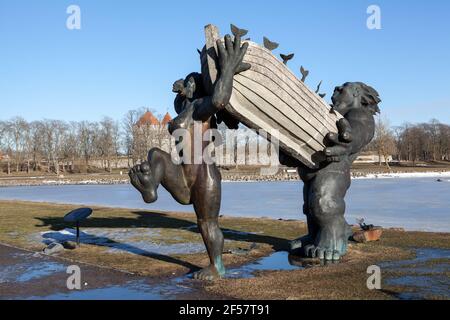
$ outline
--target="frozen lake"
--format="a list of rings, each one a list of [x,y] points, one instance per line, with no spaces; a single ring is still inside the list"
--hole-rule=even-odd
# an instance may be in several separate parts
[[[380,225],[384,227],[402,227],[408,230],[450,232],[450,178],[442,179],[442,182],[437,182],[437,178],[405,178],[401,179],[354,179],[347,198],[347,209],[346,218],[349,223],[354,224],[357,218],[363,217],[370,224]],[[192,206],[179,206],[163,188],[159,188],[159,199],[155,204],[147,205],[142,201],[138,192],[133,189],[131,185],[72,185],[68,186],[41,186],[0,188],[0,200],[20,200],[91,205],[167,211],[193,211]],[[224,182],[221,214],[229,216],[258,217],[268,217],[276,219],[304,219],[302,212],[302,182]]]

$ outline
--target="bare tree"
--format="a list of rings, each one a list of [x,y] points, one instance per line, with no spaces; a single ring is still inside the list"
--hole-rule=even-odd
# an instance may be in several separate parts
[[[30,124],[30,129],[28,139],[28,147],[29,158],[31,158],[32,163],[33,167],[33,171],[40,170],[40,165],[44,151],[43,152],[44,147],[43,143],[44,143],[43,139],[44,135],[44,126],[42,121],[35,121]]]
[[[379,159],[379,165],[381,165],[383,159],[388,169],[391,170],[389,163],[389,156],[395,153],[396,144],[395,143],[395,139],[391,129],[390,128],[389,122],[386,117],[378,116],[376,120],[375,132],[375,136],[373,140],[373,144],[377,150]]]
[[[136,160],[134,149],[135,151],[135,135],[136,137],[135,130],[136,124],[142,114],[137,110],[129,110],[125,115],[122,121],[123,135],[124,135],[123,139],[123,143],[124,147],[128,160],[128,166],[130,167],[134,165],[137,159]]]
[[[79,151],[80,155],[84,158],[85,164],[85,171],[87,172],[89,168],[89,161],[95,153],[95,144],[97,137],[96,132],[97,134],[97,123],[85,121],[81,121],[83,122],[78,123],[78,132],[79,146],[80,150]]]
[[[97,142],[97,147],[101,154],[100,155],[103,161],[105,161],[109,172],[112,173],[112,159],[118,155],[118,150],[117,148],[119,144],[118,142],[119,136],[119,127],[118,123],[109,117],[104,117],[99,125],[99,130]]]
[[[28,127],[28,123],[21,117],[15,117],[9,121],[9,128],[13,143],[13,149],[15,156],[15,160],[16,172],[20,172],[20,166],[22,162],[22,157],[23,159],[26,143],[26,138]]]

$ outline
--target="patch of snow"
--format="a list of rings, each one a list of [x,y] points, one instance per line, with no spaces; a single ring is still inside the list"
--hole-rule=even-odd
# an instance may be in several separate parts
[[[450,176],[450,171],[445,171],[443,172],[412,172],[394,173],[372,174],[368,174],[364,176],[353,177],[352,179],[358,180],[359,179],[381,179],[404,178],[449,178]]]
[[[155,238],[161,234],[158,230],[151,230],[144,228],[126,229],[128,228],[85,228],[80,234],[80,243],[85,244],[96,245],[110,248],[107,252],[116,253],[121,253],[126,252],[141,255],[164,254],[190,254],[202,252],[205,250],[203,243],[192,243],[194,242],[182,243],[168,244],[155,241]],[[67,228],[59,231],[53,231],[41,232],[39,235],[40,241],[46,244],[53,242],[57,242],[76,241],[76,229]]]

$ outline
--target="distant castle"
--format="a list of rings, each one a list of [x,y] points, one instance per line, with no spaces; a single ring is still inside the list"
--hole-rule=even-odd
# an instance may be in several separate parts
[[[167,127],[172,118],[168,112],[163,117],[159,119],[148,109],[136,122],[133,131],[133,140],[132,153],[135,161],[139,159],[141,160],[146,159],[148,151],[152,148],[157,147],[169,153],[171,149],[171,136],[168,131]]]
[[[136,125],[139,127],[151,125],[149,126],[167,126],[168,124],[172,119],[172,118],[168,112],[165,115],[162,119],[163,120],[158,120],[153,114],[152,112],[148,110],[148,111],[144,113],[136,123]]]

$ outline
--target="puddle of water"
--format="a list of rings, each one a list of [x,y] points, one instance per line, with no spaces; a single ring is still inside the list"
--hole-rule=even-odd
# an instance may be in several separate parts
[[[31,280],[34,280],[49,276],[59,272],[65,272],[66,268],[64,265],[58,263],[52,262],[37,262],[32,263],[22,263],[8,266],[4,268],[0,271],[0,283],[27,282]]]
[[[397,261],[380,264],[380,267],[398,267],[400,266],[414,264],[426,262],[435,259],[440,259],[444,258],[446,259],[450,259],[450,250],[448,249],[420,248],[422,249],[416,249],[416,256],[414,259],[410,260]]]
[[[194,290],[188,283],[192,278],[192,274],[183,276],[158,284],[154,285],[146,283],[144,280],[132,281],[124,285],[116,286],[110,286],[102,288],[52,294],[44,297],[30,297],[25,299],[40,300],[63,300],[67,299],[82,300],[151,300],[174,299],[180,294],[186,294]],[[276,252],[271,255],[260,259],[256,261],[238,268],[231,269],[227,271],[227,278],[249,278],[254,276],[254,272],[258,271],[281,270],[290,270],[301,269],[301,267],[290,264],[289,255],[287,252]]]
[[[67,293],[58,293],[42,297],[33,296],[25,299],[30,300],[101,300],[161,300],[162,296],[152,287],[141,282],[132,282],[121,286],[111,286],[102,288],[76,291],[72,291]]]
[[[231,269],[227,272],[227,278],[249,278],[254,277],[254,273],[258,271],[284,271],[302,269],[305,267],[291,264],[289,257],[289,253],[281,251],[280,252],[276,252],[268,256],[246,265],[237,268]]]
[[[412,290],[411,292],[405,292],[398,294],[398,298],[407,300],[424,299],[428,296],[438,296],[446,299],[450,299],[450,279],[446,275],[450,270],[450,250],[446,249],[433,249],[424,248],[416,250],[416,258],[408,260],[389,262],[380,264],[380,267],[392,271],[408,273],[405,275],[393,277],[386,280],[386,284],[406,287]],[[434,264],[426,264],[436,259],[448,259],[448,262],[441,262]]]
[[[403,267],[397,270],[399,271],[407,273],[413,273],[419,275],[440,274],[446,272],[450,272],[450,264],[443,263],[440,263],[436,264],[431,265],[433,266],[427,265],[423,266],[407,267]]]
[[[438,296],[446,299],[450,299],[450,283],[448,277],[442,276],[402,276],[402,277],[391,279],[387,282],[391,285],[396,285],[408,287],[412,288],[415,291],[411,292],[404,292],[399,294],[398,297],[401,299],[410,300],[423,299],[427,296]]]
[[[181,284],[182,282],[187,280],[188,276],[185,276],[170,280],[161,284],[150,284],[144,280],[138,280],[130,281],[123,285],[114,285],[101,288],[80,290],[76,290],[64,293],[57,293],[42,297],[38,296],[27,297],[23,300],[159,300],[176,299],[176,296],[180,294],[187,293],[193,290],[190,288]]]

